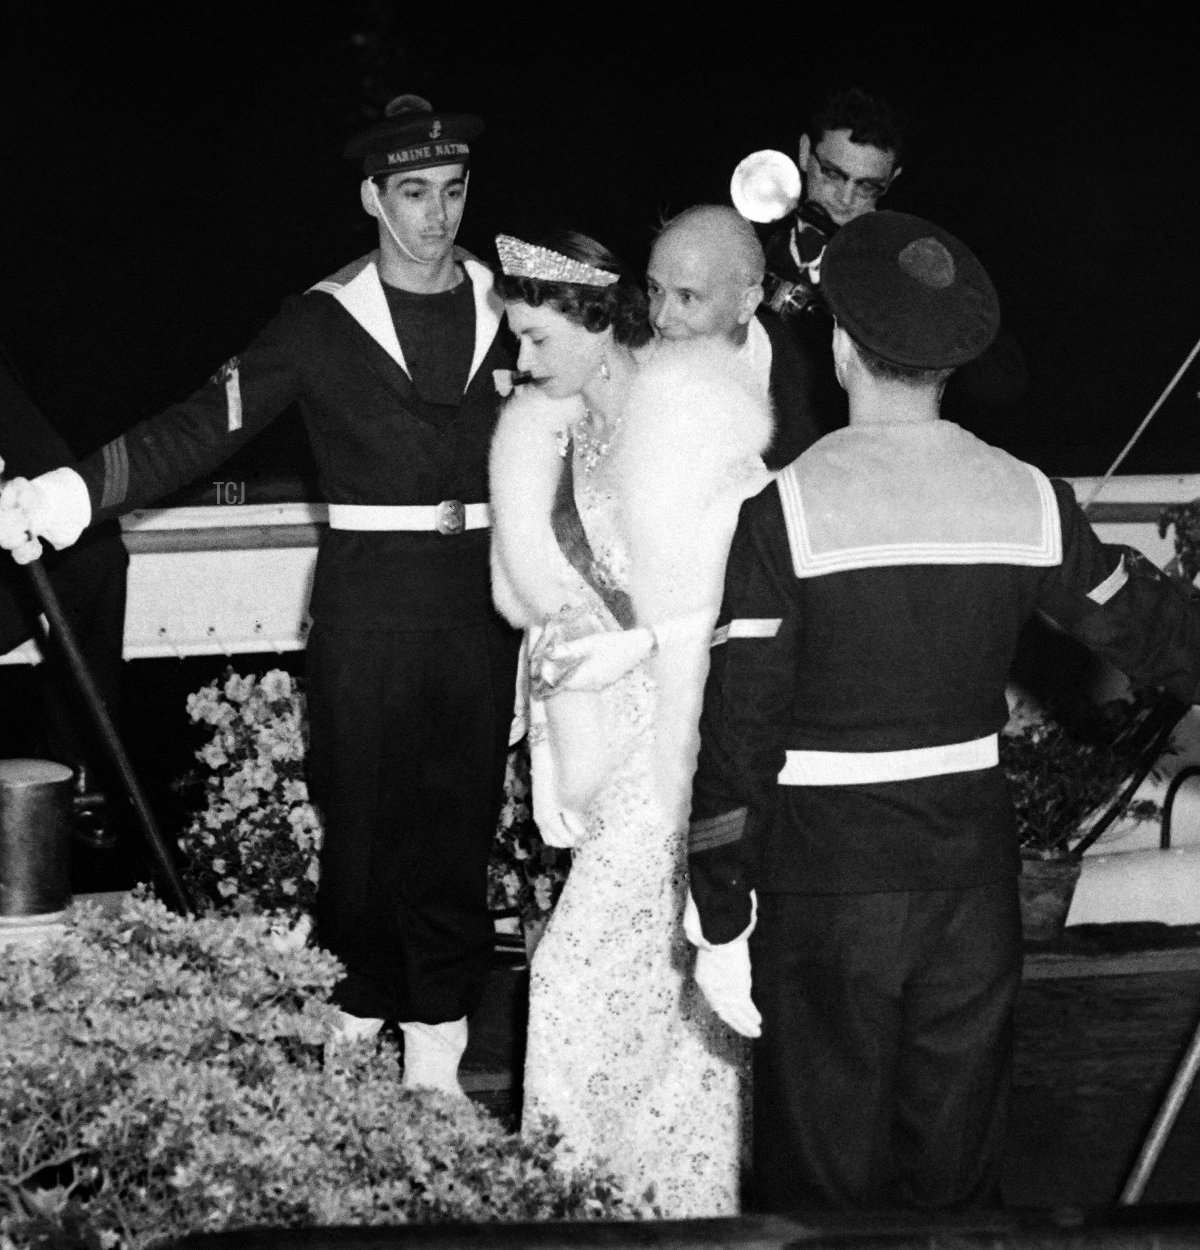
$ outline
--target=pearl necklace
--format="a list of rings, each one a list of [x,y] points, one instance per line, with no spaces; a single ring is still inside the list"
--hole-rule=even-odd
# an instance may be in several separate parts
[[[579,452],[580,463],[586,476],[591,476],[599,463],[612,448],[623,425],[623,417],[618,417],[614,419],[606,437],[602,439],[596,437],[595,428],[598,423],[597,415],[589,409],[585,409],[585,414],[575,425],[573,433]]]

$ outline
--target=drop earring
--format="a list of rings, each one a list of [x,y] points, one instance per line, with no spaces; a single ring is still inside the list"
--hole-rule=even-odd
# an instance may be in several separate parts
[[[611,380],[611,376],[606,353],[602,352],[599,365],[599,374],[603,381],[607,382]]]

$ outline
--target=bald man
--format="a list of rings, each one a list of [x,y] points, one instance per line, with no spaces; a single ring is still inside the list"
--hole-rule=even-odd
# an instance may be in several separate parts
[[[763,250],[753,227],[730,206],[699,205],[683,211],[663,225],[652,248],[647,274],[651,319],[658,336],[664,340],[707,338],[724,339],[743,351],[771,401],[776,431],[763,459],[772,472],[784,467],[816,440],[820,433],[812,409],[810,371],[806,360],[779,318],[761,305],[765,264]]]

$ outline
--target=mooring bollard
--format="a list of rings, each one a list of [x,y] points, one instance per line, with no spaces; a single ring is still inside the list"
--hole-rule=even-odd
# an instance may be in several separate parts
[[[70,841],[73,771],[65,765],[41,759],[0,759],[0,940],[32,940],[62,930],[70,900]]]

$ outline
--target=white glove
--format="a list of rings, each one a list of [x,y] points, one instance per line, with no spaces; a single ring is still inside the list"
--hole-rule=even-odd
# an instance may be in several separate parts
[[[761,1034],[762,1018],[751,997],[751,965],[748,940],[741,938],[728,943],[697,949],[694,976],[697,984],[714,1013],[736,1032],[747,1038],[758,1038]]]
[[[17,563],[24,565],[36,560],[42,555],[42,546],[32,534],[32,524],[22,505],[22,500],[29,485],[27,479],[19,478],[6,484],[0,492],[0,547],[10,552]]]
[[[682,645],[694,645],[700,641],[706,652],[711,642],[714,614],[705,607],[687,614],[675,616],[656,622],[650,629],[654,637],[653,652],[663,651],[669,653]]]
[[[28,564],[41,556],[40,538],[45,538],[59,550],[74,543],[91,520],[91,504],[85,483],[76,471],[63,467],[41,475],[33,480],[18,478],[6,484],[0,494],[0,547],[11,551],[17,563]]]
[[[561,673],[554,685],[556,690],[579,690],[596,691],[606,688],[650,655],[655,645],[654,635],[649,629],[637,628],[629,630],[609,631],[593,634],[567,642],[555,643],[547,652],[548,658],[561,667]]]

